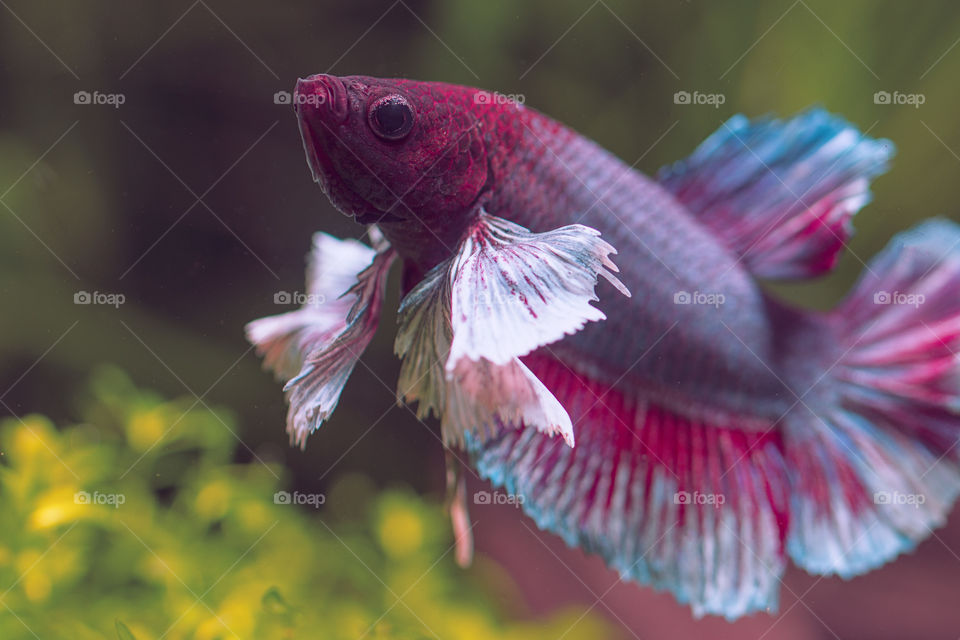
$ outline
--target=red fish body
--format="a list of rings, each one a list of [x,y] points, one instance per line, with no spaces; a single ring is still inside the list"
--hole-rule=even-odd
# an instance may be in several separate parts
[[[774,359],[774,343],[765,300],[757,284],[733,253],[703,229],[670,192],[595,144],[533,110],[524,109],[514,116],[522,123],[521,134],[483,206],[490,213],[539,232],[578,222],[595,229],[617,250],[621,279],[633,294],[630,298],[615,295],[612,288],[602,282],[597,295],[607,318],[549,348],[595,381],[634,393],[642,390],[701,414],[728,412],[775,419],[790,406],[782,383],[760,361]],[[723,294],[724,305],[674,304],[674,296],[681,292]],[[725,331],[724,324],[743,341],[718,339]]]
[[[910,549],[945,517],[960,488],[960,379],[955,351],[960,344],[960,229],[936,220],[898,238],[873,263],[840,308],[826,314],[792,308],[765,295],[757,280],[810,278],[831,270],[852,231],[852,217],[869,199],[869,180],[885,170],[893,145],[868,139],[841,119],[815,109],[785,121],[732,118],[689,157],[649,179],[584,137],[533,110],[485,91],[436,83],[319,75],[299,82],[296,103],[309,166],[334,205],[373,229],[374,249],[318,235],[309,275],[311,290],[344,302],[253,322],[248,335],[289,385],[288,431],[300,444],[332,411],[348,376],[375,329],[387,271],[397,258],[404,264],[404,296],[396,348],[403,361],[398,395],[440,418],[446,444],[466,449],[481,476],[524,496],[524,509],[540,526],[602,556],[626,578],[669,590],[696,612],[733,617],[776,606],[779,579],[788,557],[811,572],[856,575]],[[455,522],[464,530],[465,505],[454,508]]]

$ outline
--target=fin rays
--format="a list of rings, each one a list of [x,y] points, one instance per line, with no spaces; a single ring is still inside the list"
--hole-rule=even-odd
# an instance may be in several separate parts
[[[605,318],[591,303],[598,277],[604,276],[628,296],[627,290],[613,274],[617,270],[608,255],[616,252],[592,229],[577,224],[540,234],[483,212],[456,254],[433,269],[401,302],[395,350],[403,359],[398,386],[398,399],[418,402],[417,415],[421,418],[433,413],[440,417],[445,443],[463,447],[465,433],[490,437],[505,423],[531,426],[547,434],[560,434],[569,446],[575,445],[572,424],[563,406],[518,357],[582,328],[585,323]],[[396,254],[374,227],[371,234],[376,250],[353,240],[342,241],[322,233],[315,236],[307,276],[309,298],[299,310],[250,322],[246,335],[264,358],[264,364],[285,381],[288,404],[287,429],[293,441],[303,446],[308,435],[330,416],[357,361],[376,331],[388,273]]]
[[[742,258],[748,269],[757,276],[774,279],[805,279],[831,271],[852,232],[852,217],[870,201],[869,180],[885,171],[895,148],[888,140],[870,140],[847,122],[821,109],[813,109],[787,120],[760,119],[750,120],[741,115],[733,117],[698,147],[690,157],[661,170],[657,179],[727,246]]]
[[[355,240],[339,240],[323,233],[316,233],[307,272],[307,298],[302,308],[288,313],[255,320],[246,326],[247,338],[264,358],[264,366],[274,370],[278,377],[286,381],[285,389],[288,403],[287,430],[293,443],[305,446],[307,436],[318,428],[333,412],[348,378],[376,330],[387,277],[396,255],[375,231],[370,234],[379,250],[374,250]]]
[[[497,432],[502,424],[527,425],[549,434],[560,434],[569,446],[574,446],[573,428],[566,410],[535,375],[518,358],[583,327],[586,322],[605,319],[603,313],[591,305],[598,276],[604,276],[629,295],[613,274],[616,268],[608,257],[615,249],[600,239],[597,231],[577,224],[544,233],[533,233],[505,220],[482,213],[455,255],[433,269],[400,305],[400,328],[394,350],[404,359],[400,377],[399,397],[418,402],[419,417],[433,412],[440,416],[445,443],[463,447],[465,434],[484,439]]]

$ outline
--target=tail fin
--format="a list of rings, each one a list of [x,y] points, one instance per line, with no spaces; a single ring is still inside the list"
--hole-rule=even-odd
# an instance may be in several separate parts
[[[826,320],[840,343],[839,358],[818,381],[814,404],[804,401],[786,419],[785,448],[791,476],[791,525],[786,548],[795,562],[810,571],[849,577],[871,569],[912,548],[944,521],[960,490],[960,322],[960,226],[944,220],[933,220],[897,237],[871,264],[854,291]]]

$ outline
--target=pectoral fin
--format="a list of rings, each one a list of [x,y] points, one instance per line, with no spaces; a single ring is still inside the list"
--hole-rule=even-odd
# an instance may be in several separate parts
[[[505,220],[483,213],[454,256],[433,268],[402,302],[396,351],[403,359],[398,394],[401,400],[417,401],[420,418],[435,412],[440,417],[445,443],[462,447],[467,433],[480,440],[497,432],[503,424],[526,425],[548,435],[560,434],[569,446],[574,446],[573,426],[565,409],[518,357],[579,330],[586,322],[605,319],[601,311],[588,303],[596,299],[594,292],[598,276],[604,276],[626,295],[630,295],[613,274],[616,268],[607,256],[615,251],[592,229],[577,224],[538,235]]]
[[[582,329],[586,322],[606,319],[604,314],[589,303],[597,299],[594,290],[599,276],[606,278],[623,294],[629,296],[629,292],[613,273],[619,271],[608,255],[617,253],[612,246],[600,239],[600,233],[593,228],[574,224],[543,233],[532,233],[523,227],[481,212],[479,221],[464,241],[449,267],[451,290],[451,319],[454,337],[446,367],[449,373],[463,357],[474,361],[484,357],[497,364],[503,364]]]
[[[376,251],[354,240],[339,240],[326,234],[316,234],[307,274],[308,288],[306,304],[296,311],[260,319],[247,324],[247,336],[264,358],[265,366],[274,370],[279,377],[288,381],[285,387],[288,402],[287,429],[292,441],[304,447],[307,436],[318,428],[333,412],[348,378],[376,330],[387,276],[395,254],[378,235],[372,237],[380,249]]]
[[[377,252],[357,240],[341,240],[324,233],[315,233],[306,273],[307,289],[304,304],[295,311],[263,318],[250,322],[246,328],[246,336],[264,359],[264,367],[274,371],[277,378],[285,382],[300,373],[304,358],[315,345],[330,342],[341,331],[344,320],[354,302],[353,297],[345,295],[356,282],[358,274],[372,262]],[[292,301],[292,292],[277,292],[275,301],[283,303]]]

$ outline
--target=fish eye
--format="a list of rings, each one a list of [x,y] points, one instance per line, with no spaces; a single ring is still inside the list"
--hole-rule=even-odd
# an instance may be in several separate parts
[[[414,111],[408,100],[403,96],[396,94],[392,94],[380,98],[373,102],[368,113],[368,120],[372,130],[380,137],[389,140],[398,140],[406,136],[410,131],[414,122]]]

